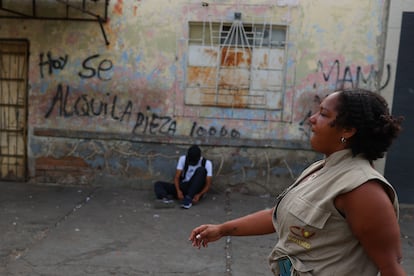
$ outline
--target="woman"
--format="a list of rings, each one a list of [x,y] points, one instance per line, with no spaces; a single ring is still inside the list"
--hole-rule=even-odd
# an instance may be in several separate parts
[[[385,178],[373,168],[372,161],[382,157],[398,134],[400,130],[401,119],[396,119],[391,116],[386,101],[378,94],[360,89],[333,92],[320,103],[319,111],[312,115],[309,120],[312,132],[311,143],[313,149],[325,155],[325,159],[317,162],[308,167],[290,187],[278,197],[278,201],[274,209],[261,211],[217,225],[201,225],[192,231],[189,238],[194,246],[199,248],[224,236],[262,235],[277,232],[278,240],[269,257],[269,263],[274,275],[377,275],[379,271],[382,276],[391,276],[406,275],[400,263],[402,258],[398,217],[398,203],[395,191]]]

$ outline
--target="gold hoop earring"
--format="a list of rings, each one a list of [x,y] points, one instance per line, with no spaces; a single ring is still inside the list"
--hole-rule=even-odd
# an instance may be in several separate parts
[[[341,137],[340,141],[343,145],[344,144],[347,142],[347,139],[344,137]]]

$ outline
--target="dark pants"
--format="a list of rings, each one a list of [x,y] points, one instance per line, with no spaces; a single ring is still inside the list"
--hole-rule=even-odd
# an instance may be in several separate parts
[[[197,193],[201,192],[204,187],[206,183],[207,170],[203,167],[197,168],[192,177],[188,182],[180,182],[180,189],[183,193],[184,196],[188,196],[192,199]],[[154,185],[155,194],[158,199],[167,198],[177,198],[177,192],[173,183],[161,181],[157,181]]]

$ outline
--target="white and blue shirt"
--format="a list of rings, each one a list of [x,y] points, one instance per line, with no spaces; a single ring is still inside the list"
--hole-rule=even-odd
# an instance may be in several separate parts
[[[197,168],[202,166],[202,156],[196,165],[194,166],[188,165],[188,168],[186,174],[183,179],[182,181],[185,182],[189,181],[194,174],[194,173]],[[186,155],[183,155],[179,158],[176,169],[179,170],[184,170],[185,165]],[[210,178],[213,174],[213,170],[212,163],[210,160],[206,160],[205,167],[207,171],[207,176],[210,176]]]

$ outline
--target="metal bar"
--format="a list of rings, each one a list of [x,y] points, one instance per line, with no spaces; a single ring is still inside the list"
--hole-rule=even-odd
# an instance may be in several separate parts
[[[7,88],[6,86],[7,94],[6,98],[7,98],[9,103],[10,103],[11,95],[11,91],[10,82],[6,82]],[[11,114],[10,109],[8,109],[6,110],[7,114],[4,118],[8,120],[6,121],[5,119],[5,126],[8,126],[10,123]],[[8,72],[8,76],[10,76],[11,70],[11,60],[10,56],[7,56],[7,63],[8,69],[6,69],[6,72]],[[7,135],[7,145],[8,145],[7,149],[7,153],[10,154],[11,150],[10,144],[11,145],[10,139],[10,135]]]
[[[20,82],[25,81],[25,79],[13,78],[0,78],[0,81],[9,81]]]
[[[106,0],[105,11],[105,23],[107,21],[108,17],[108,12],[109,0]]]
[[[109,45],[110,44],[107,38],[103,25],[103,23],[100,17],[98,16],[99,23],[101,30],[102,33],[105,41],[106,45]]]
[[[0,107],[15,107],[20,108],[25,106],[21,104],[12,104],[6,103],[8,104],[4,103],[0,103]]]
[[[108,10],[109,0],[105,0],[104,15],[104,19],[99,15],[86,10],[86,4],[85,0],[82,0],[82,7],[80,8],[71,4],[70,4],[68,0],[56,0],[56,2],[66,5],[66,17],[60,18],[62,17],[54,17],[44,16],[38,17],[36,7],[36,0],[32,0],[32,15],[30,15],[4,8],[3,7],[2,0],[0,0],[0,10],[2,10],[12,14],[13,15],[1,15],[0,18],[19,19],[26,19],[49,20],[53,20],[76,21],[98,21],[105,41],[105,44],[108,45],[110,44],[104,29],[103,24],[107,21],[108,15]],[[84,14],[89,15],[94,17],[94,19],[90,18],[69,18],[69,8],[72,8],[76,10],[80,11]]]
[[[35,17],[23,14],[20,15],[22,16],[6,16],[4,15],[0,16],[0,20],[1,18],[16,19],[21,19],[40,20],[52,20],[71,21],[83,21],[94,22],[98,21],[98,19],[86,18],[78,18],[52,17]],[[0,10],[5,10],[4,8],[0,8]],[[14,11],[9,11],[12,12]]]
[[[32,3],[32,16],[36,16],[37,12],[36,14],[36,0],[33,0]]]
[[[0,75],[4,74],[2,72],[2,71],[4,67],[3,61],[3,57],[4,57],[3,51],[1,51],[1,47],[0,48]],[[4,111],[2,109],[0,105],[0,127],[1,127],[6,124],[3,123],[3,117],[1,113]],[[3,86],[0,80],[0,100],[4,99],[3,98]],[[0,155],[1,157],[2,150],[0,146]],[[2,135],[1,134],[3,133],[0,132],[0,137],[4,136]],[[0,168],[0,176],[1,174],[1,167]],[[1,46],[1,43],[0,45]],[[0,164],[1,165],[1,162]]]
[[[24,128],[18,129],[2,129],[0,128],[1,131],[7,133],[21,133],[23,129]]]
[[[20,17],[16,17],[16,18],[27,17],[32,17],[29,15],[25,14],[11,10],[6,8],[0,7],[0,10],[2,10],[13,14],[20,15]],[[2,16],[0,17],[7,18],[11,18],[8,16]]]
[[[25,54],[25,68],[24,72],[26,80],[24,88],[24,100],[23,104],[25,105],[24,111],[25,113],[24,122],[23,127],[24,125],[24,134],[23,132],[24,138],[24,179],[27,180],[28,176],[28,123],[28,119],[29,115],[28,108],[28,94],[29,88],[28,90],[29,69],[29,52],[30,46],[28,41],[25,41],[26,49]]]
[[[96,17],[99,21],[99,17],[101,17],[97,14],[95,14],[89,11],[85,10],[83,10],[77,7],[66,2],[65,4],[64,0],[55,0],[58,2],[64,4],[68,7],[70,7],[76,10],[82,11],[83,13]],[[106,22],[106,17],[105,20]]]
[[[105,14],[105,16],[103,20],[100,16],[100,15],[92,13],[92,12],[85,10],[87,9],[77,7],[63,0],[55,0],[59,3],[63,4],[68,8],[73,8],[73,9],[81,11],[83,13],[94,17],[96,19],[88,18],[71,18],[67,16],[66,17],[66,18],[42,16],[40,17],[36,16],[37,13],[36,8],[36,0],[32,0],[32,15],[30,15],[18,12],[13,10],[7,9],[2,7],[2,4],[0,4],[0,10],[2,10],[19,16],[0,16],[0,18],[14,18],[21,19],[22,17],[26,19],[30,19],[51,20],[62,20],[85,21],[101,21],[106,22],[107,20],[107,7],[110,1],[106,0],[106,1],[105,10],[104,8]]]
[[[9,157],[10,158],[11,157],[24,158],[24,155],[12,154],[1,154],[2,157]]]
[[[8,50],[6,51],[1,52],[4,54],[11,55],[23,56],[25,54],[20,52],[15,51],[15,52]]]
[[[69,9],[68,0],[66,0],[66,15],[67,19],[69,16]]]

